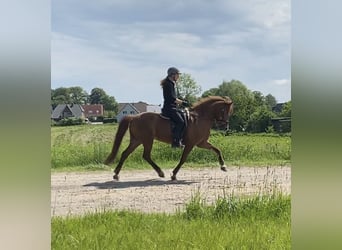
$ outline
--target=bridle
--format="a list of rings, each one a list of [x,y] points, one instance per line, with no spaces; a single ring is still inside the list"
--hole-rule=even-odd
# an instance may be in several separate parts
[[[212,108],[215,105],[221,105],[216,107],[209,113],[208,114],[207,108],[200,112],[201,116],[201,120],[208,120],[214,123],[215,127],[221,127],[219,128],[225,127],[225,130],[229,130],[229,120],[232,113],[232,107],[233,103],[230,99],[228,99],[223,100],[217,100],[213,103],[211,105]],[[196,109],[191,109],[192,110],[192,114],[198,113]]]
[[[226,129],[224,130],[229,130],[229,121],[230,115],[228,111],[228,109],[229,108],[225,107],[221,109],[221,115],[220,113],[219,118],[215,118],[214,120],[215,124],[217,124],[220,126],[218,127],[223,127]]]

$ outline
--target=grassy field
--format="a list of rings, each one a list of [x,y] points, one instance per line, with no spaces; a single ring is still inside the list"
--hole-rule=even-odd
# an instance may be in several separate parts
[[[291,243],[290,225],[291,207],[290,197],[277,194],[266,196],[261,196],[250,198],[243,198],[229,197],[218,199],[215,205],[208,206],[202,202],[200,196],[195,196],[187,206],[185,211],[173,215],[161,214],[151,214],[135,213],[126,211],[108,212],[87,215],[82,217],[52,217],[52,228],[51,243],[52,249],[132,249],[291,249]]]
[[[271,194],[266,196],[242,197],[232,196],[218,199],[214,205],[206,205],[199,196],[195,195],[184,211],[179,211],[175,214],[146,214],[129,211],[101,211],[83,216],[57,217],[52,217],[51,224],[51,249],[58,249],[195,249],[291,249],[291,196],[279,194]],[[94,170],[107,168],[102,163],[109,153],[111,149],[117,125],[89,125],[51,128],[51,163],[53,171],[78,170]],[[218,132],[212,131],[210,142],[221,149],[227,165],[242,166],[249,166],[291,165],[291,137],[272,134],[253,134],[245,135],[237,134],[225,136]],[[175,166],[180,158],[181,150],[171,150],[170,145],[155,141],[151,157],[163,168]],[[214,153],[206,150],[195,148],[191,153],[184,167],[194,167],[218,165],[218,160]],[[128,159],[125,163],[125,168],[132,169],[152,168],[142,159],[142,147],[140,146]],[[119,155],[128,144],[128,134],[125,135]]]
[[[106,168],[102,163],[109,153],[111,149],[117,125],[109,124],[111,125],[91,125],[60,127],[51,127],[51,165],[53,170],[68,170],[66,169],[78,170],[101,169]],[[272,134],[264,134],[234,135],[224,136],[219,132],[213,131],[209,140],[212,144],[220,148],[227,165],[242,166],[256,166],[285,165],[290,164],[291,159],[290,155],[291,151],[291,137]],[[171,150],[170,145],[156,141],[155,140],[152,152],[152,158],[161,168],[174,167],[180,158],[181,150]],[[217,157],[213,152],[198,148],[194,148],[183,167],[205,166],[218,165]],[[143,159],[142,156],[143,149],[140,145],[129,157],[125,163],[125,168],[151,168]],[[128,144],[129,137],[128,132],[125,136],[118,155],[119,156]],[[117,158],[113,165],[117,163],[118,157]]]

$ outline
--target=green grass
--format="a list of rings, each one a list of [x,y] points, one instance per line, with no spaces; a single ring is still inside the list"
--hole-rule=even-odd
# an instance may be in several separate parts
[[[290,249],[291,243],[290,224],[291,197],[279,194],[244,198],[231,197],[221,198],[213,205],[206,205],[198,195],[193,197],[192,201],[187,205],[184,211],[171,215],[163,214],[147,214],[125,211],[119,211],[90,214],[80,217],[52,217],[52,226],[51,245],[52,249],[133,249]]]
[[[290,249],[291,243],[290,222],[291,197],[280,194],[248,197],[239,197],[231,196],[217,199],[214,205],[205,204],[199,195],[195,195],[184,211],[180,211],[175,214],[146,214],[130,211],[101,211],[83,216],[53,217],[51,223],[51,249],[174,249]],[[117,125],[107,124],[93,126],[89,125],[51,128],[51,163],[53,171],[71,171],[107,169],[102,163],[110,152],[117,127]],[[289,135],[281,136],[274,134],[236,134],[225,136],[213,130],[209,142],[221,149],[227,165],[242,166],[290,165],[291,139]],[[153,160],[163,168],[174,167],[180,159],[181,150],[171,150],[170,145],[155,141],[152,153]],[[195,148],[188,157],[184,167],[217,166],[218,162],[217,157],[214,153],[203,149]],[[135,169],[152,168],[142,159],[142,148],[141,146],[126,160],[124,168],[129,169]],[[114,165],[115,166],[120,155],[127,145],[129,137],[127,132]]]
[[[90,125],[59,127],[51,127],[51,165],[53,170],[66,170],[71,169],[79,171],[83,169],[87,170],[108,169],[102,163],[108,155],[111,150],[117,126],[116,124],[108,124],[104,125]],[[224,158],[227,165],[242,166],[257,166],[286,165],[290,164],[291,160],[290,156],[291,150],[291,137],[272,134],[251,134],[243,135],[235,134],[227,136],[222,135],[220,132],[213,131],[209,141],[221,150]],[[181,150],[172,150],[168,144],[155,141],[153,146],[152,155],[152,159],[163,168],[174,167],[179,160],[181,155]],[[190,154],[184,166],[218,166],[218,161],[216,154],[210,151],[198,148],[194,148]],[[143,148],[140,145],[129,157],[126,161],[124,167],[130,169],[137,169],[150,168],[147,162],[144,161],[142,157]],[[117,163],[122,151],[127,147],[129,140],[128,131],[124,138],[114,165]]]

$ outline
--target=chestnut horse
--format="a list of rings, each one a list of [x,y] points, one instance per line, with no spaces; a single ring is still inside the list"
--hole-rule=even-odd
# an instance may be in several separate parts
[[[124,162],[127,158],[139,145],[143,144],[144,149],[143,154],[143,158],[153,167],[160,177],[166,177],[160,168],[151,158],[151,152],[154,139],[170,144],[172,140],[170,121],[161,117],[158,113],[146,112],[135,115],[130,115],[126,116],[120,121],[111,152],[105,161],[106,166],[110,164],[114,161],[125,133],[129,128],[130,136],[130,142],[128,146],[123,152],[118,164],[115,169],[113,178],[119,181],[119,174]],[[190,118],[186,129],[184,135],[183,143],[185,144],[181,158],[178,164],[173,171],[172,180],[176,180],[176,175],[188,156],[194,146],[214,151],[217,155],[222,171],[227,171],[224,162],[221,151],[217,148],[208,142],[210,130],[215,122],[228,128],[229,118],[233,110],[233,103],[229,97],[211,96],[202,99],[196,103],[191,109]]]

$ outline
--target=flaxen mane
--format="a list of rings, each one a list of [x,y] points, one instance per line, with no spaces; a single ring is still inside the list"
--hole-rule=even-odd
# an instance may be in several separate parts
[[[219,101],[225,102],[232,105],[232,101],[229,97],[225,96],[226,97],[216,96],[209,96],[201,99],[192,106],[192,110],[196,110],[194,111],[199,112],[203,111],[206,112],[206,110],[207,106]],[[230,110],[230,113],[232,113],[232,107]]]

